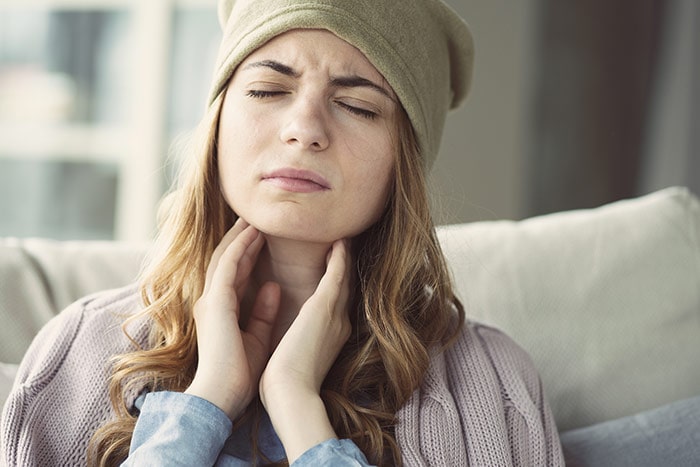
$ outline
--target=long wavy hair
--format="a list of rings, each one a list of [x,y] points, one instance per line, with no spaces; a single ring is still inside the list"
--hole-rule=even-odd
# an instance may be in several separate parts
[[[422,382],[429,365],[431,349],[448,347],[464,324],[464,310],[455,295],[430,213],[423,162],[412,126],[402,108],[392,131],[396,143],[394,175],[386,209],[379,221],[354,239],[352,248],[356,262],[356,291],[351,312],[353,332],[324,381],[321,392],[331,422],[339,437],[352,439],[373,463],[379,465],[401,465],[401,456],[394,432],[395,414]],[[183,170],[178,188],[166,197],[160,231],[141,281],[141,294],[146,307],[131,319],[148,318],[150,330],[149,346],[115,357],[109,387],[110,398],[116,417],[98,429],[88,444],[89,465],[117,465],[126,458],[137,417],[127,405],[127,394],[135,394],[143,389],[184,391],[192,381],[198,362],[196,332],[192,309],[203,290],[207,266],[214,249],[236,218],[221,194],[217,166],[217,129],[223,94],[212,104],[193,137],[193,152]],[[249,406],[248,417],[260,411],[259,399]],[[267,462],[254,448],[260,464]],[[250,442],[255,446],[255,432]]]

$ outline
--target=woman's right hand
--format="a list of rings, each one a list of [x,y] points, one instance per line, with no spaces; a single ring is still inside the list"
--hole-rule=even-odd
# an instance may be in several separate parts
[[[280,289],[276,283],[266,283],[259,289],[244,331],[239,325],[241,299],[247,287],[251,273],[264,243],[264,238],[261,233],[239,218],[232,228],[228,231],[214,251],[208,267],[203,294],[195,303],[194,310],[199,359],[195,377],[185,393],[204,398],[224,411],[234,421],[245,409],[257,392],[259,379],[271,354],[271,336],[280,301]]]

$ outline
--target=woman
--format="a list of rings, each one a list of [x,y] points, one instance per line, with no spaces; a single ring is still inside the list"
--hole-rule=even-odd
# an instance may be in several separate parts
[[[86,454],[94,465],[245,465],[271,463],[302,465],[563,465],[556,429],[536,374],[526,354],[499,331],[465,322],[463,310],[452,289],[427,206],[425,174],[436,156],[446,112],[465,98],[471,71],[471,38],[465,23],[439,0],[258,0],[220,1],[219,12],[224,34],[209,105],[180,187],[170,196],[155,252],[139,286],[83,299],[42,330],[25,359],[19,377],[23,383],[11,397],[2,427],[8,463],[84,463]],[[47,410],[51,400],[59,409]]]

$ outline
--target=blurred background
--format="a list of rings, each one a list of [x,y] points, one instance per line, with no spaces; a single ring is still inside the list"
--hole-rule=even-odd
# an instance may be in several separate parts
[[[440,155],[430,178],[437,223],[523,218],[563,210],[592,207],[673,185],[685,185],[700,194],[700,1],[683,0],[445,0],[470,23],[476,42],[475,76],[467,105],[449,117]],[[191,130],[202,115],[220,34],[213,0],[0,0],[0,236],[37,236],[61,239],[100,239],[143,240],[153,237],[157,202],[171,182],[178,165],[169,148]]]

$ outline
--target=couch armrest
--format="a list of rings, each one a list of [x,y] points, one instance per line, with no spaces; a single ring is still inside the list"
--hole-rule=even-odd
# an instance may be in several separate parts
[[[145,245],[102,241],[57,241],[42,239],[28,239],[4,238],[0,241],[0,342],[0,362],[18,363],[33,337],[44,324],[59,311],[75,300],[96,291],[123,286],[133,281],[137,276],[146,247]]]

